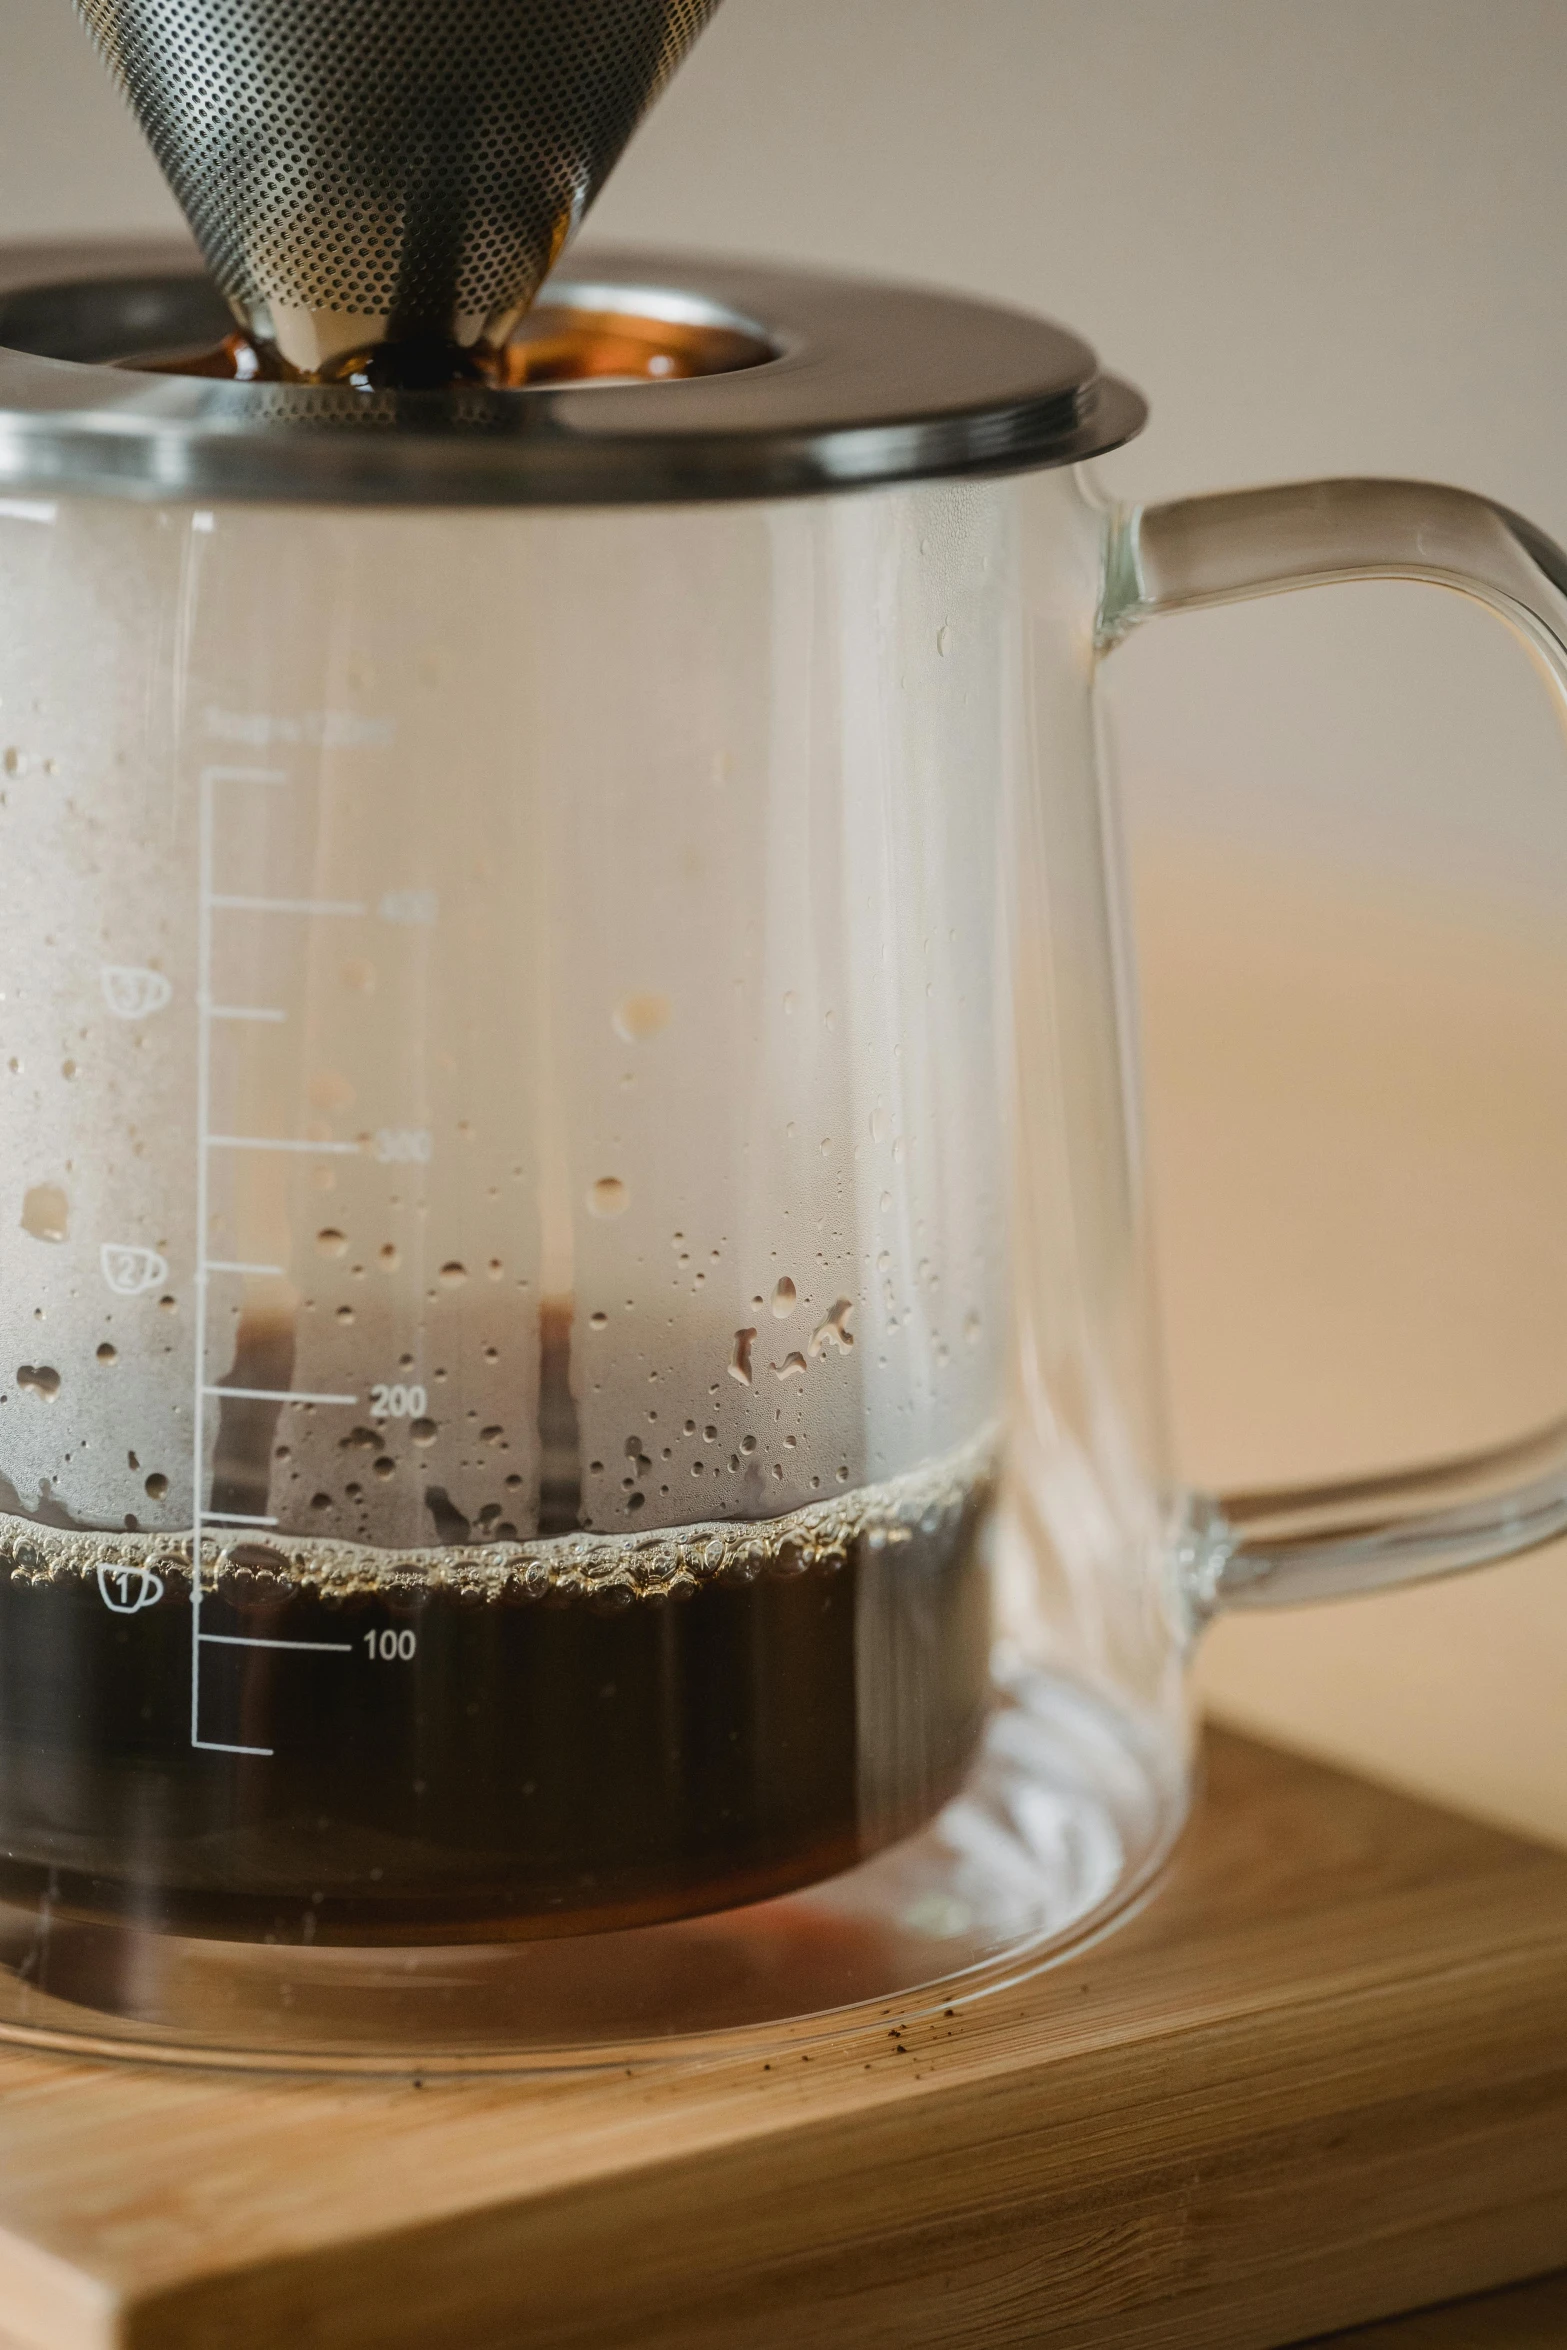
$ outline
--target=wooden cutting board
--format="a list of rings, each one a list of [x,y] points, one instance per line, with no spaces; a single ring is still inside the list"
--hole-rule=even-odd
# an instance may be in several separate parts
[[[1033,1981],[901,2031],[895,2013],[835,2044],[783,2039],[770,2055],[555,2079],[404,2082],[203,2074],[0,2050],[0,2319],[19,2345],[126,2350],[431,2350],[616,2345],[648,2350],[914,2350],[920,2345],[1179,2348],[1275,2345],[1567,2264],[1567,1858],[1230,1734],[1213,1735],[1206,1800],[1158,1897],[1116,1935]]]

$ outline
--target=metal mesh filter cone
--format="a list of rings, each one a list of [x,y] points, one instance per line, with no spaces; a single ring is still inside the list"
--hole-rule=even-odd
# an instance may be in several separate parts
[[[242,322],[296,366],[313,373],[344,354],[387,342],[499,343],[525,309],[643,115],[717,7],[719,0],[78,0],[79,9],[126,94],[193,228],[215,279]]]

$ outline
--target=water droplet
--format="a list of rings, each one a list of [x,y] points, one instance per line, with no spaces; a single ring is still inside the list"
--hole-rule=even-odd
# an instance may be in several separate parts
[[[777,1378],[782,1382],[805,1375],[807,1367],[804,1355],[795,1350],[789,1353],[782,1364],[775,1363],[771,1366]]]
[[[753,1453],[757,1448],[757,1437],[751,1433],[747,1433],[741,1440],[740,1449],[743,1454]]]
[[[878,1144],[885,1140],[888,1129],[887,1112],[879,1105],[870,1112],[869,1123],[870,1138]]]
[[[624,1213],[629,1204],[629,1193],[626,1185],[619,1177],[607,1176],[596,1180],[587,1193],[587,1204],[590,1214],[601,1219],[615,1218]]]
[[[494,1446],[500,1444],[504,1433],[503,1427],[499,1424],[492,1424],[480,1430],[479,1441],[485,1445]]]
[[[892,1147],[892,1157],[895,1165],[903,1164],[905,1157],[905,1145],[904,1138],[900,1136],[895,1138]]]
[[[778,1281],[772,1296],[772,1314],[779,1319],[787,1318],[794,1310],[797,1303],[797,1291],[793,1280],[785,1276]]]
[[[879,1253],[876,1262],[877,1270],[884,1274],[889,1271],[891,1264],[891,1257],[888,1251],[884,1250]]]
[[[500,1281],[504,1275],[503,1261],[498,1258],[491,1258],[486,1266],[487,1276],[493,1281]]]
[[[118,1359],[116,1346],[107,1341],[100,1344],[96,1351],[96,1359],[102,1364],[112,1364]]]
[[[37,1240],[59,1243],[67,1240],[69,1205],[66,1193],[59,1185],[40,1184],[29,1188],[24,1197],[20,1221],[23,1229]]]
[[[378,1261],[384,1270],[390,1272],[395,1270],[400,1262],[400,1252],[395,1244],[389,1242],[382,1245],[378,1252]]]
[[[374,1474],[383,1481],[395,1474],[396,1462],[390,1456],[382,1455],[373,1460],[372,1468]]]
[[[159,1297],[158,1306],[161,1311],[171,1313],[177,1311],[177,1299],[171,1294],[166,1294]]]
[[[452,1260],[440,1266],[439,1279],[446,1287],[457,1287],[467,1280],[466,1268],[460,1261]]]
[[[316,1244],[319,1252],[330,1258],[340,1257],[345,1253],[348,1245],[346,1234],[334,1227],[326,1227],[319,1230],[316,1236]]]
[[[848,1352],[855,1344],[854,1336],[847,1326],[853,1307],[853,1300],[843,1297],[835,1302],[825,1319],[813,1333],[810,1343],[810,1352],[813,1358],[821,1357],[830,1345],[835,1345],[841,1352]]]
[[[78,1072],[78,1066],[74,1059],[66,1058],[61,1065],[61,1076],[68,1081],[74,1079]]]
[[[168,1492],[169,1480],[167,1476],[159,1471],[148,1475],[144,1482],[144,1489],[148,1497],[156,1501],[163,1499]]]
[[[715,1424],[707,1424],[704,1428],[703,1433],[706,1441],[713,1442],[717,1440],[718,1431]]]
[[[669,1024],[673,1009],[668,997],[658,993],[634,993],[622,998],[612,1011],[611,1022],[615,1032],[623,1042],[630,1044],[646,1041],[660,1032]]]
[[[344,1303],[336,1309],[336,1318],[340,1323],[351,1324],[355,1318],[353,1306]]]
[[[747,1387],[753,1385],[752,1350],[757,1334],[756,1328],[747,1327],[735,1331],[733,1352],[728,1367],[730,1376]]]
[[[821,1140],[819,1148],[822,1155],[826,1156],[830,1154],[832,1147],[832,1137],[824,1136]]]
[[[952,638],[952,630],[949,624],[944,624],[937,632],[936,643],[938,654],[942,657],[946,657],[950,649]]]
[[[971,1310],[966,1316],[963,1325],[963,1334],[966,1341],[971,1346],[977,1343],[982,1327],[982,1321],[979,1312]]]
[[[410,1426],[410,1438],[413,1443],[422,1447],[426,1447],[434,1443],[438,1432],[437,1425],[432,1418],[422,1417],[414,1420]]]
[[[596,1311],[589,1316],[589,1327],[595,1331],[604,1329],[607,1325],[608,1316],[602,1311]]]
[[[52,1401],[58,1394],[61,1384],[59,1372],[51,1366],[20,1365],[16,1373],[17,1384],[21,1389],[35,1394],[45,1401]]]
[[[336,1071],[325,1069],[319,1071],[311,1078],[308,1089],[308,1097],[312,1106],[321,1111],[329,1113],[350,1106],[355,1099],[355,1089],[349,1081]]]

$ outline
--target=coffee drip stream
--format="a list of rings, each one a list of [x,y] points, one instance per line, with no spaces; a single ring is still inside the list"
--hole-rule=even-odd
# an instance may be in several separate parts
[[[132,108],[191,225],[213,279],[239,322],[228,368],[210,362],[203,372],[416,387],[512,380],[502,354],[631,135],[718,6],[714,0],[456,0],[432,11],[425,0],[377,0],[349,9],[296,0],[258,8],[236,0],[78,0],[79,9]]]

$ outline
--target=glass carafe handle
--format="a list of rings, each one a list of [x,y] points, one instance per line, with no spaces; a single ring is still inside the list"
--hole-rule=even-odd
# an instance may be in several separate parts
[[[1219,494],[1118,512],[1111,519],[1098,644],[1108,651],[1148,618],[1314,585],[1372,578],[1426,581],[1471,596],[1505,618],[1533,652],[1560,704],[1567,708],[1567,555],[1527,521],[1479,495],[1419,482],[1346,479]],[[1375,1589],[1476,1566],[1536,1547],[1567,1532],[1567,1418],[1506,1446],[1410,1469],[1334,1483],[1190,1498],[1177,1556],[1180,1604],[1193,1628],[1217,1609],[1294,1603]]]

